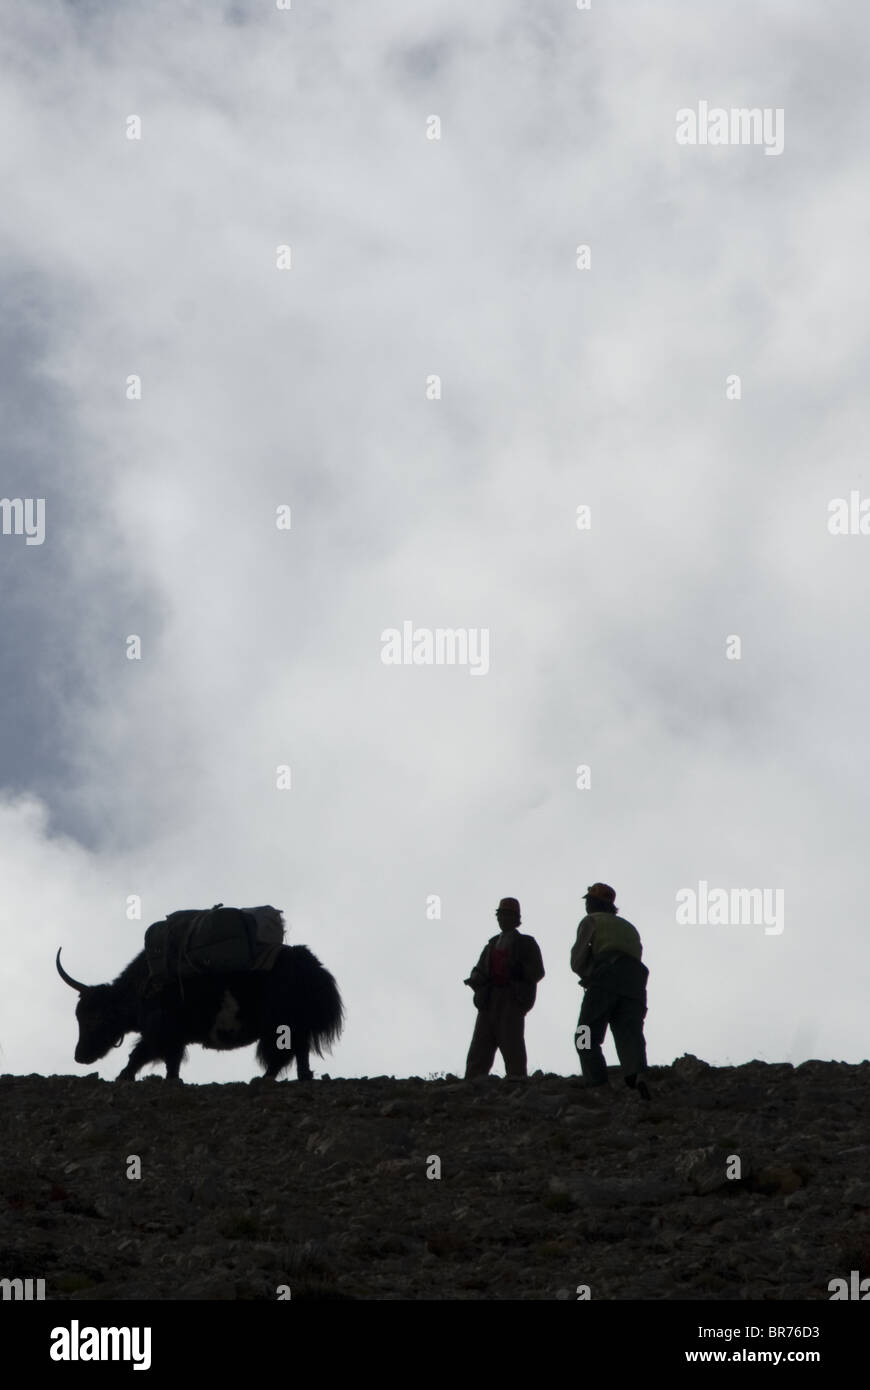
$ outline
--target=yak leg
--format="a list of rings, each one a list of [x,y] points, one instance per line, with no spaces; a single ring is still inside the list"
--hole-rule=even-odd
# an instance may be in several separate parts
[[[263,1036],[258,1047],[258,1056],[265,1069],[266,1079],[274,1079],[295,1060],[297,1068],[297,1076],[299,1080],[310,1080],[313,1076],[308,1062],[309,1036],[300,1030],[293,1030],[291,1036],[292,1044],[291,1048],[279,1048],[271,1028]]]
[[[141,1039],[132,1050],[127,1064],[115,1080],[135,1080],[138,1071],[149,1062],[159,1059],[161,1054],[155,1050],[153,1045]]]
[[[309,1047],[310,1043],[309,1034],[298,1031],[293,1035],[294,1051],[298,1081],[312,1080],[312,1073],[309,1063]]]
[[[276,1080],[279,1074],[289,1065],[293,1058],[293,1052],[286,1049],[279,1049],[270,1033],[267,1033],[258,1046],[257,1053],[259,1059],[265,1070],[265,1079]]]
[[[184,1044],[176,1040],[168,1041],[164,1038],[159,1040],[147,1040],[143,1037],[134,1047],[125,1067],[116,1079],[121,1080],[134,1080],[139,1070],[150,1062],[165,1061],[166,1067],[166,1076],[168,1080],[179,1081],[179,1069],[185,1054]]]
[[[165,1050],[166,1080],[183,1084],[179,1074],[181,1064],[185,1056],[185,1049],[183,1044],[174,1044]]]

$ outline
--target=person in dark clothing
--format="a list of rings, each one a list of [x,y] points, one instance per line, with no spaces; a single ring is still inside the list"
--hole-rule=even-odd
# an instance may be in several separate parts
[[[570,959],[572,970],[579,975],[585,994],[578,1021],[575,1041],[586,1086],[606,1085],[609,1079],[601,1045],[609,1024],[626,1084],[637,1091],[643,1100],[651,1099],[645,1078],[647,1065],[643,1023],[647,1010],[646,985],[649,971],[642,963],[642,943],[635,926],[617,914],[614,888],[602,883],[590,885],[585,897],[586,915],[580,923]]]
[[[498,1048],[503,1058],[507,1080],[527,1077],[527,1057],[524,1036],[525,1015],[535,1003],[537,984],[545,975],[540,949],[534,938],[519,932],[521,917],[519,902],[514,898],[502,898],[495,914],[502,932],[489,940],[471,974],[464,982],[474,990],[474,1002],[478,1012],[466,1066],[465,1079],[489,1074]]]

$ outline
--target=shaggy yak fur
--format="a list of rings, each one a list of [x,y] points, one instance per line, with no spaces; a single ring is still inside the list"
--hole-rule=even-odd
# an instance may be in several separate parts
[[[144,1064],[165,1061],[167,1079],[180,1081],[179,1070],[191,1042],[216,1050],[232,1049],[258,1042],[257,1055],[267,1077],[273,1079],[295,1059],[298,1080],[310,1080],[309,1048],[321,1056],[340,1036],[344,1018],[342,1001],[334,978],[306,946],[282,946],[272,969],[220,975],[200,975],[170,982],[155,990],[150,978],[145,952],[140,953],[112,983],[85,987],[62,970],[59,950],[56,962],[59,975],[81,995],[76,1010],[80,1032],[74,1060],[89,1065],[105,1056],[113,1046],[120,1046],[128,1032],[141,1034],[117,1080],[132,1080]],[[278,1047],[289,1029],[290,1046]]]

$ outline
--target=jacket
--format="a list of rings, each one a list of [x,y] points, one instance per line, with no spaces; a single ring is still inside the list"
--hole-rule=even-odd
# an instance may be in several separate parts
[[[576,939],[571,951],[570,960],[571,969],[581,977],[581,983],[592,974],[601,957],[606,954],[617,953],[631,957],[639,962],[642,957],[642,943],[636,928],[626,919],[611,913],[599,912],[586,915],[579,925]]]
[[[545,975],[541,952],[535,938],[512,929],[508,942],[508,969],[512,976],[521,970],[521,978],[511,980],[507,987],[511,992],[511,998],[527,1013],[535,1004],[537,984]],[[491,978],[491,952],[503,933],[498,933],[488,941],[470,975],[465,982],[473,988],[475,1006],[479,1009],[485,1007],[489,1002],[494,985]]]

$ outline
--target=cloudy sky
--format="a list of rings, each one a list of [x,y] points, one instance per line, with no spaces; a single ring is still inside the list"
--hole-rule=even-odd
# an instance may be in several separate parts
[[[582,992],[567,963],[587,884],[603,878],[641,934],[650,975],[647,1041],[653,1065],[690,1051],[714,1063],[865,1057],[868,962],[863,875],[867,793],[866,534],[831,534],[831,502],[864,495],[868,371],[867,14],[849,0],[575,5],[574,0],[297,0],[284,12],[272,0],[7,3],[0,42],[2,496],[45,500],[43,544],[0,535],[3,676],[0,688],[0,1071],[76,1073],[74,997],[53,972],[58,945],[70,972],[93,983],[113,977],[141,947],[143,926],[176,908],[272,902],[339,981],[349,1015],[342,1041],[317,1070],[344,1076],[462,1072],[475,1015],[465,977],[491,933],[499,897],[517,895],[548,971],[526,1029],[530,1069],[577,1072],[573,1035]],[[384,631],[407,624],[488,634],[489,667],[383,663]],[[678,110],[780,110],[784,145],[677,143]],[[758,920],[678,921],[678,894],[782,890],[780,931]],[[258,1071],[253,1054],[193,1051],[187,1080],[245,1080]],[[99,1068],[115,1076],[133,1040]],[[129,896],[141,895],[142,921],[127,919]]]

